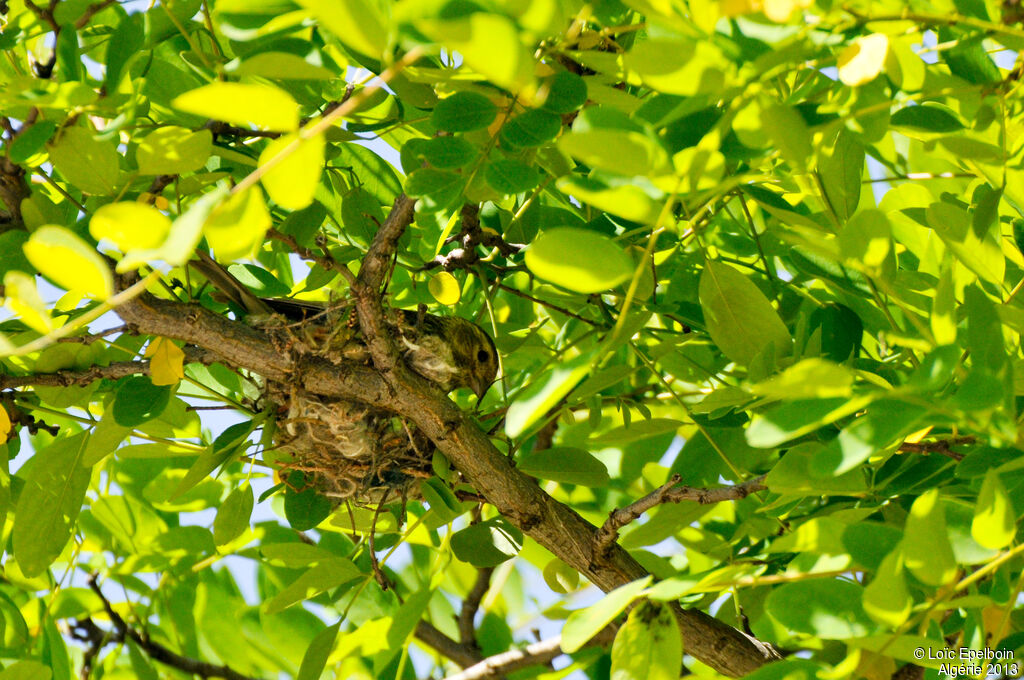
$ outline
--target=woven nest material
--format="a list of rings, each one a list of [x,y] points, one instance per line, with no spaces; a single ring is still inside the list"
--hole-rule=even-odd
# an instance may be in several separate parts
[[[432,476],[433,444],[413,425],[387,411],[349,400],[332,399],[312,394],[293,385],[271,381],[266,384],[265,397],[279,408],[275,445],[288,461],[281,463],[281,471],[302,471],[308,484],[336,503],[375,504],[409,498],[418,498],[418,482]],[[281,341],[282,351],[291,355],[314,354],[336,363],[343,360],[370,363],[366,348],[352,326],[329,315],[327,324],[323,318],[296,323],[274,318],[261,325]]]

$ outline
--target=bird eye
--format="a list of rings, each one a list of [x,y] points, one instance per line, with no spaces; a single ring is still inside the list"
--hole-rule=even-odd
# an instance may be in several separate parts
[[[477,358],[480,363],[486,363],[490,358],[490,354],[485,350],[480,350],[477,354]]]

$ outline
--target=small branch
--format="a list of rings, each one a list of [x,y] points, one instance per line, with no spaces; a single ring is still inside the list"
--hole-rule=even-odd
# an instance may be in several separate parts
[[[127,325],[116,326],[93,334],[65,337],[58,340],[57,342],[66,343],[91,344],[96,341],[111,335],[124,333],[131,331]]]
[[[476,581],[464,600],[458,618],[458,625],[461,643],[478,649],[474,620],[482,600],[489,588],[491,579],[494,570],[493,566],[478,569]]]
[[[77,19],[74,25],[76,29],[81,29],[85,27],[94,15],[100,12],[110,6],[116,4],[117,0],[101,0],[103,1],[94,3],[88,6],[82,16]]]
[[[499,283],[497,287],[516,296],[533,302],[564,315],[574,318],[595,327],[599,327],[601,324],[586,318],[567,309],[546,301],[537,298],[517,289]]]
[[[638,518],[649,510],[661,504],[691,501],[704,505],[733,500],[740,500],[757,491],[766,489],[764,474],[733,486],[710,489],[685,486],[676,486],[681,479],[680,475],[674,474],[668,482],[649,494],[628,505],[609,514],[608,519],[594,537],[595,551],[599,554],[606,554],[617,539],[621,529]]]
[[[950,438],[916,443],[905,442],[900,445],[898,451],[907,453],[930,454],[935,453],[946,456],[954,460],[959,461],[964,458],[964,454],[952,450],[951,446],[958,445],[974,445],[977,441],[976,437],[968,435],[963,436],[955,436]]]
[[[306,260],[314,262],[327,271],[338,271],[350,285],[355,281],[355,277],[345,264],[338,262],[327,254],[325,249],[324,255],[318,255],[310,249],[299,244],[295,237],[281,232],[274,228],[270,228],[267,233],[269,237],[279,241],[288,246],[290,250]]]
[[[151,365],[149,361],[112,362],[109,366],[96,366],[80,371],[60,371],[53,373],[44,373],[21,376],[0,376],[0,390],[32,386],[48,386],[63,387],[88,385],[97,380],[106,379],[116,380],[125,376],[150,373]],[[221,360],[220,356],[208,350],[197,348],[186,348],[186,363],[201,363],[209,365]]]
[[[447,676],[444,680],[491,680],[500,676],[500,674],[508,673],[531,666],[546,664],[562,654],[561,643],[561,635],[526,646],[526,648],[510,650],[490,657],[453,675]],[[615,628],[611,626],[601,631],[588,642],[586,646],[605,646],[611,642],[615,634]]]
[[[185,672],[205,678],[224,678],[228,680],[255,680],[250,677],[237,672],[227,666],[219,666],[180,655],[159,643],[152,641],[147,635],[131,628],[121,616],[115,612],[99,586],[95,574],[88,579],[88,584],[101,600],[105,610],[115,629],[106,639],[110,642],[122,642],[129,638],[154,660]],[[87,631],[93,628],[99,630],[90,619],[84,626]],[[97,640],[96,631],[90,630],[90,641]]]

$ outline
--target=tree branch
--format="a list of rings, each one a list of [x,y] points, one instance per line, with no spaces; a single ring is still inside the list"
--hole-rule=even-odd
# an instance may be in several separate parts
[[[249,676],[240,673],[225,665],[220,666],[183,656],[152,640],[145,634],[131,628],[121,616],[115,612],[98,585],[95,574],[88,579],[89,586],[101,600],[108,616],[116,629],[106,640],[110,642],[122,642],[129,638],[154,660],[185,672],[205,678],[224,678],[228,680],[255,680]],[[100,630],[91,619],[85,619],[88,623],[80,622],[88,632],[88,638],[97,654],[102,645],[98,643],[99,638],[96,632]]]
[[[443,633],[430,623],[422,619],[417,624],[414,634],[416,639],[463,668],[471,667],[479,663],[483,660],[478,650],[457,642]]]
[[[526,646],[522,649],[514,649],[490,657],[451,676],[447,676],[444,680],[492,680],[502,674],[508,673],[531,666],[546,664],[562,654],[561,643],[561,635]],[[585,646],[604,646],[610,643],[614,637],[615,627],[609,627],[596,634]]]
[[[512,523],[606,592],[647,575],[646,570],[618,545],[612,545],[607,555],[596,554],[593,546],[597,529],[572,509],[554,500],[499,452],[480,428],[434,385],[412,372],[401,358],[385,325],[379,290],[399,238],[413,217],[413,201],[401,195],[374,239],[353,288],[361,329],[374,366],[349,363],[333,364],[324,359],[305,355],[293,356],[266,334],[202,308],[142,295],[117,308],[118,314],[137,331],[185,341],[211,350],[228,363],[279,381],[292,378],[301,388],[318,395],[358,401],[394,412],[415,424],[438,447],[484,498]],[[687,652],[724,674],[740,676],[779,656],[773,649],[699,610],[675,610]]]
[[[685,486],[676,486],[681,479],[680,475],[674,474],[668,482],[649,494],[626,506],[612,512],[595,537],[595,550],[601,553],[607,552],[617,539],[619,530],[637,519],[648,510],[665,503],[678,503],[685,500],[705,504],[712,504],[732,500],[740,500],[757,491],[766,489],[764,474],[736,485],[710,489]]]
[[[462,644],[477,648],[477,643],[474,619],[483,598],[490,586],[490,581],[494,570],[493,566],[478,569],[476,581],[464,600],[458,618],[458,627]]]
[[[53,373],[42,373],[23,376],[8,376],[0,375],[0,390],[31,386],[54,386],[59,387],[84,386],[101,379],[115,380],[129,375],[149,374],[151,369],[151,361],[128,361],[111,363],[107,366],[94,366],[82,371],[60,371]],[[185,349],[185,363],[211,364],[221,360],[218,355],[206,349],[191,347]]]

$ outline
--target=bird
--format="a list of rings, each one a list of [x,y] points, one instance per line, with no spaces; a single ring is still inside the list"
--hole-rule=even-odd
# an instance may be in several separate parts
[[[352,400],[313,395],[293,382],[264,381],[265,399],[277,407],[276,450],[285,458],[278,469],[302,471],[311,485],[334,501],[353,501],[358,504],[387,502],[397,496],[415,496],[417,480],[430,476],[433,445],[415,426],[385,409]],[[359,331],[352,301],[331,304],[287,298],[258,297],[205,251],[199,250],[190,264],[221,294],[221,299],[234,305],[242,314],[243,321],[282,340],[284,351],[321,355],[334,362],[350,361],[373,364]],[[476,324],[461,318],[385,309],[386,322],[409,368],[445,392],[468,386],[481,400],[498,373],[498,354],[493,339]]]

